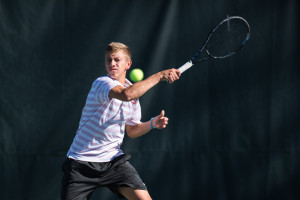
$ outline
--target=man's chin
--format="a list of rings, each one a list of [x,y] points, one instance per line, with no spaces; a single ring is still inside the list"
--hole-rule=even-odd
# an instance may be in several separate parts
[[[113,73],[108,73],[108,74],[111,78],[116,79],[117,76]]]

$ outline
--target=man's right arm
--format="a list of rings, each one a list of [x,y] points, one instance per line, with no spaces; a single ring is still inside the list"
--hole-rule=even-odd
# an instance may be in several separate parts
[[[110,98],[115,98],[124,101],[130,101],[136,99],[140,97],[157,84],[161,81],[169,81],[169,83],[173,83],[174,81],[178,80],[181,74],[179,70],[175,69],[168,69],[170,70],[165,70],[157,73],[153,75],[142,81],[135,83],[132,85],[126,88],[120,85],[114,87],[110,90],[109,95]]]

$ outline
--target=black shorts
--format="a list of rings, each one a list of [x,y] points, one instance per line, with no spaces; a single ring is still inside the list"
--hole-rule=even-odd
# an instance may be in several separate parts
[[[64,175],[62,181],[61,199],[73,199],[71,200],[79,199],[81,200],[88,199],[96,188],[103,186],[108,188],[122,198],[123,196],[119,193],[118,188],[123,186],[124,187],[130,187],[136,189],[147,190],[145,185],[132,165],[128,161],[131,156],[126,154],[120,156],[109,162],[98,163],[96,162],[87,162],[75,160],[67,158],[63,164],[62,168]]]

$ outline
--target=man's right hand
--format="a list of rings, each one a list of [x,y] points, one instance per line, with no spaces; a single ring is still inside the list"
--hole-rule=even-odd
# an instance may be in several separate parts
[[[181,75],[181,72],[177,69],[172,68],[172,69],[165,70],[161,72],[162,74],[161,82],[162,81],[169,81],[167,82],[172,83],[177,80],[178,80]]]

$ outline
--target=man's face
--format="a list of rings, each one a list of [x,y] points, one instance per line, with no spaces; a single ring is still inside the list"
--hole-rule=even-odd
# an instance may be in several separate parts
[[[125,81],[126,73],[126,72],[130,67],[132,62],[126,54],[121,50],[118,51],[105,54],[105,66],[107,71],[111,78],[118,80],[120,82],[121,82]]]

